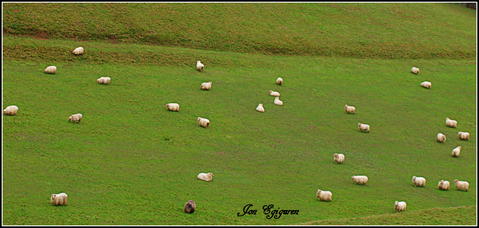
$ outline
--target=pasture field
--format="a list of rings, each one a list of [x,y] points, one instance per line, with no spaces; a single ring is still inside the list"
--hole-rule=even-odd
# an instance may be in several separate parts
[[[3,224],[8,225],[34,224],[47,225],[221,224],[323,225],[332,224],[426,224],[431,225],[476,224],[476,163],[477,159],[475,11],[451,4],[363,4],[240,4],[237,9],[233,4],[174,4],[150,7],[137,4],[4,4],[3,71],[2,107],[13,104],[21,108],[16,116],[3,116]],[[275,208],[300,210],[299,215],[284,215],[277,219],[266,219],[260,208],[266,204],[274,204]],[[49,204],[50,193],[67,192],[70,205],[58,208]],[[333,191],[333,202],[320,202],[314,197],[318,188]],[[467,180],[471,184],[468,192],[455,191],[453,179]],[[194,199],[199,207],[194,214],[183,214],[183,204]],[[415,175],[428,178],[425,188],[412,187],[411,177]],[[279,90],[285,106],[275,106],[268,90]],[[367,175],[370,181],[364,186],[354,185],[351,180],[352,175]],[[246,204],[253,204],[258,215],[236,216]],[[408,202],[408,210],[397,214],[392,206],[396,200]],[[441,178],[452,182],[451,191],[440,191],[435,187]],[[195,180],[198,172],[214,172],[213,182]],[[200,128],[195,121],[198,116],[211,119],[211,128]],[[68,123],[68,115],[81,112],[84,117],[80,124]],[[168,112],[163,105],[175,101],[181,105],[181,112]],[[344,153],[347,161],[340,165],[333,163],[332,153]],[[371,133],[360,133],[357,129],[358,122],[371,124]],[[102,76],[112,77],[112,85],[98,85],[95,80]],[[470,141],[459,141],[457,131],[471,131]],[[445,127],[446,116],[459,121],[457,129]],[[344,104],[356,105],[357,113],[353,115],[344,114]],[[58,67],[56,75],[43,74],[43,69],[51,64]],[[213,81],[212,91],[200,91],[200,82]],[[86,55],[74,56],[69,52],[79,46],[85,47]],[[205,72],[198,72],[193,68],[197,59],[206,64]],[[442,145],[434,140],[439,131],[449,137]],[[461,157],[450,157],[451,149],[462,145]],[[205,17],[198,30],[191,21],[196,17]],[[430,90],[418,86],[425,79],[434,84]],[[265,105],[266,113],[257,113],[254,108],[261,102]],[[418,66],[422,72],[416,76],[409,72],[412,66]],[[421,29],[421,35],[409,36],[408,29]],[[276,77],[284,77],[285,85],[279,86],[274,84]],[[219,14],[225,18],[226,25],[214,20]],[[375,12],[365,18],[355,11]],[[389,14],[396,15],[379,22],[375,20]],[[50,18],[40,14],[49,6]],[[111,23],[113,19],[121,21],[120,25]],[[165,41],[155,37],[169,36]],[[124,14],[114,13],[123,8]],[[189,8],[193,13],[183,14]]]

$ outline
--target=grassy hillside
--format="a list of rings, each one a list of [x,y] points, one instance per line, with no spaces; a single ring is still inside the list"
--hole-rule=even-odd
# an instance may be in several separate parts
[[[290,4],[264,4],[254,4],[258,8],[271,7],[254,13],[228,5],[208,4],[162,4],[145,6],[138,4],[67,4],[50,7],[38,4],[4,4],[4,13],[3,68],[3,107],[14,104],[21,108],[17,116],[3,116],[3,224],[104,224],[163,224],[382,224],[386,221],[404,224],[475,224],[477,143],[476,100],[476,60],[469,52],[475,51],[475,34],[468,30],[475,16],[454,5],[419,4],[395,8],[385,4],[344,5]],[[324,56],[321,47],[333,48],[324,41],[317,40],[319,50],[307,45],[314,43],[316,18],[292,26],[302,8],[315,12],[355,9],[378,13],[403,10],[406,24],[419,8],[425,12],[420,18],[438,17],[437,22],[430,20],[431,30],[453,28],[436,24],[456,22],[457,36],[446,33],[426,38],[419,37],[409,38],[383,34],[383,26],[368,28],[371,35],[357,27],[345,35],[341,23],[327,27],[338,39],[334,45],[343,48]],[[164,24],[173,36],[191,33],[196,42],[172,38],[176,42],[151,45],[140,39],[146,31],[163,32],[157,26]],[[381,54],[385,49],[374,45],[376,35],[407,44],[407,39],[422,48],[418,51],[390,46],[391,56]],[[436,190],[436,184],[441,179],[470,181],[470,192]],[[275,208],[300,210],[299,215],[284,215],[279,219],[266,219],[261,210],[263,204],[274,204]],[[258,26],[237,37],[231,34],[242,29],[211,20],[213,13],[223,12],[227,20]],[[195,27],[184,17],[200,17],[209,19],[200,23],[218,28],[215,36]],[[69,206],[57,207],[49,205],[50,193],[69,193]],[[320,202],[314,197],[318,188],[333,191],[333,202]],[[250,202],[259,214],[238,218],[237,213]],[[410,179],[413,175],[426,177],[428,182],[425,188],[412,187]],[[351,175],[369,175],[369,182],[365,187],[352,184]],[[342,12],[330,17],[338,21],[369,18]],[[275,106],[267,90],[279,90],[285,106]],[[194,199],[199,207],[194,214],[182,213],[183,204]],[[398,214],[393,211],[395,200],[407,200],[408,211]],[[288,42],[283,36],[302,33],[310,42]],[[209,183],[196,180],[198,172],[214,172],[214,180]],[[206,130],[196,125],[198,115],[210,119],[212,126]],[[165,111],[164,104],[177,101],[182,107],[179,113]],[[111,42],[98,34],[121,34],[129,29],[124,38]],[[68,123],[68,116],[80,112],[85,116],[80,124]],[[346,154],[346,163],[339,165],[332,162],[332,153]],[[368,52],[364,52],[354,33],[368,37]],[[367,134],[358,132],[357,122],[370,123],[372,131]],[[458,141],[457,131],[471,131],[471,141]],[[446,116],[458,120],[458,129],[445,128]],[[343,112],[344,104],[356,105],[358,114],[350,115]],[[85,56],[73,56],[69,51],[78,46],[85,46]],[[102,76],[111,76],[112,85],[98,85],[95,80]],[[451,158],[450,152],[457,144],[463,147],[460,158]],[[130,24],[113,23],[109,15],[136,21]],[[46,75],[42,70],[49,65],[58,66],[57,75]],[[195,72],[194,65],[199,58],[206,64],[205,72]],[[205,81],[213,81],[212,91],[201,91],[198,86]],[[444,144],[435,143],[435,134],[444,132],[448,138]],[[290,26],[288,33],[275,29],[280,19]],[[269,47],[279,47],[277,54],[300,54],[296,55],[266,55]],[[426,80],[433,82],[432,90],[421,88],[419,83]],[[58,16],[56,22],[39,14],[48,7],[51,17]],[[389,29],[400,30],[401,19],[385,18],[397,24]],[[422,72],[417,76],[408,72],[412,66],[418,66]],[[274,80],[281,75],[286,81],[282,87],[275,85]],[[259,102],[265,104],[265,114],[254,111]],[[48,30],[48,36],[38,36],[36,28]],[[442,52],[443,41],[450,42],[450,51]],[[256,49],[248,44],[256,39],[262,48]],[[355,58],[365,53],[374,53],[374,58]],[[196,12],[189,15],[171,13],[180,10]],[[133,14],[151,20],[151,27]],[[253,33],[271,27],[272,33]],[[71,37],[71,29],[84,36]],[[261,18],[267,11],[273,16]],[[247,4],[238,7],[253,9]],[[239,13],[252,15],[240,18]],[[140,27],[152,30],[134,30]]]
[[[376,58],[473,58],[475,54],[475,11],[457,4],[408,4],[404,3],[378,4],[248,4],[133,4],[129,3],[117,4],[17,4],[9,3],[4,5],[3,30],[5,34],[28,35],[41,38],[74,39],[79,41],[92,40],[107,40],[111,42],[129,42],[241,52],[256,52],[270,54],[305,55],[369,57]]]
[[[417,211],[383,215],[357,218],[352,218],[336,220],[322,220],[314,222],[305,223],[304,225],[377,225],[428,225],[432,224],[449,225],[475,225],[477,221],[470,219],[476,217],[476,212],[477,208],[473,205],[468,207],[438,208],[429,209]]]

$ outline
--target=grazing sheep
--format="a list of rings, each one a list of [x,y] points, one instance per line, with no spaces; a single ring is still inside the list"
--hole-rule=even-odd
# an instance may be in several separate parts
[[[425,88],[430,89],[432,87],[432,83],[428,81],[423,81],[425,82],[421,82],[420,85]]]
[[[209,182],[212,181],[213,175],[214,177],[213,173],[209,172],[211,173],[199,173],[197,176],[198,179]]]
[[[449,119],[447,116],[446,121],[446,126],[453,128],[457,128],[457,121],[455,120]]]
[[[69,117],[69,121],[72,122],[76,123],[80,123],[81,120],[83,116],[81,115],[83,114],[77,113],[79,114],[74,114]]]
[[[101,77],[97,79],[97,83],[100,84],[110,84],[111,82],[111,78],[109,77]]]
[[[335,162],[339,164],[342,164],[343,163],[345,159],[345,155],[343,154],[334,153],[333,155],[334,159]]]
[[[442,134],[443,133],[438,133],[437,136],[437,142],[444,143],[446,140],[446,135]]]
[[[55,74],[57,70],[56,66],[47,66],[49,67],[45,68],[44,72],[48,74]]]
[[[51,204],[56,205],[54,206],[65,205],[67,204],[68,195],[65,193],[61,193],[57,194],[51,194],[51,198],[50,200]]]
[[[210,121],[208,119],[200,117],[198,117],[197,120],[198,124],[202,127],[205,128],[209,127],[210,123]]]
[[[187,213],[192,213],[194,212],[196,208],[196,204],[194,200],[190,200],[185,204],[184,208],[184,212]]]
[[[357,109],[353,106],[350,106],[346,104],[344,107],[345,112],[347,113],[354,114],[356,110]]]
[[[361,132],[369,132],[370,128],[370,126],[368,124],[358,123],[358,127]]]
[[[199,61],[197,61],[196,66],[197,71],[202,72],[204,69],[205,65],[203,64]]]
[[[259,104],[256,109],[256,111],[264,113],[262,112],[266,112],[265,111],[263,104]]]
[[[445,191],[449,190],[450,186],[450,185],[449,181],[441,180],[440,182],[439,180],[438,187],[441,190],[445,190]]]
[[[424,187],[426,183],[426,179],[423,177],[419,177],[413,176],[412,179],[412,183],[417,187]]]
[[[275,97],[274,102],[275,106],[276,105],[282,106],[283,105],[283,101],[281,101],[279,97]]]
[[[84,54],[84,48],[82,47],[78,47],[76,48],[71,52],[75,55],[80,55]]]
[[[278,85],[282,85],[283,83],[283,78],[279,77],[276,79],[276,84]]]
[[[412,67],[411,70],[411,72],[415,74],[419,74],[420,72],[419,68],[415,67]]]
[[[5,115],[9,115],[11,116],[16,115],[17,111],[18,113],[19,108],[17,106],[13,105],[9,106],[7,106],[3,111],[3,112]]]
[[[169,103],[164,106],[168,109],[166,110],[172,111],[179,112],[180,108],[180,107],[178,103]]]
[[[459,157],[461,150],[462,147],[460,146],[458,146],[452,150],[452,154],[450,154],[454,157]]]
[[[203,82],[201,85],[201,90],[210,90],[212,86],[212,82]]]
[[[318,189],[316,195],[317,198],[321,200],[319,201],[332,201],[332,193],[329,191],[325,191]]]
[[[395,207],[394,207],[396,211],[400,212],[401,211],[405,211],[407,206],[406,202],[402,201],[398,202],[400,201],[395,201]]]
[[[276,91],[269,90],[269,95],[276,97],[280,97],[280,93]]]
[[[460,181],[456,179],[454,181],[456,185],[456,188],[457,190],[468,191],[469,185],[470,184],[466,181]]]
[[[352,176],[352,181],[357,184],[362,185],[366,184],[368,181],[368,177],[366,176]]]
[[[458,132],[458,135],[459,139],[464,140],[469,140],[470,133],[468,132]]]

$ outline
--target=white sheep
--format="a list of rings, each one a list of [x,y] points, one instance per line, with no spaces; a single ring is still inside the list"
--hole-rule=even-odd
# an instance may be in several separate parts
[[[178,103],[169,103],[164,106],[168,109],[166,110],[172,111],[179,112],[180,108],[180,107]]]
[[[394,205],[395,210],[399,212],[401,211],[405,211],[407,206],[406,202],[402,201],[395,201],[395,207]]]
[[[440,182],[439,180],[438,187],[441,190],[445,190],[445,191],[449,190],[450,186],[450,185],[449,181],[445,180],[441,180]]]
[[[446,140],[446,135],[442,134],[443,133],[438,133],[436,138],[437,140],[437,142],[444,143]]]
[[[451,155],[454,157],[459,157],[461,150],[462,147],[461,146],[457,146],[457,147],[453,149]]]
[[[76,48],[71,52],[75,55],[80,55],[84,54],[84,48],[82,47],[78,47]]]
[[[318,189],[316,195],[317,198],[321,200],[319,201],[332,201],[332,193],[329,191],[325,191]]]
[[[423,81],[425,82],[421,82],[420,85],[425,88],[430,89],[432,87],[432,83],[428,81]]]
[[[368,181],[368,177],[366,176],[352,176],[352,181],[357,184],[362,185],[366,184]]]
[[[18,107],[14,105],[9,105],[11,106],[7,106],[3,111],[3,112],[5,115],[9,115],[11,116],[16,115],[19,109]]]
[[[457,128],[457,121],[455,120],[453,120],[447,117],[446,120],[446,126],[453,128]]]
[[[283,83],[283,78],[279,77],[276,79],[276,84],[278,85],[282,85]]]
[[[47,66],[49,67],[45,68],[44,72],[48,74],[55,74],[57,70],[56,66]]]
[[[198,179],[209,182],[212,181],[214,175],[212,175],[214,174],[210,172],[208,173],[199,173],[197,176]]]
[[[470,184],[466,181],[460,181],[456,179],[454,181],[456,185],[456,188],[457,190],[468,191],[469,185]]]
[[[265,111],[263,104],[259,104],[256,109],[256,111],[264,113],[262,112],[266,112]]]
[[[423,177],[419,177],[413,176],[412,179],[412,183],[417,187],[424,187],[426,184],[426,179]]]
[[[342,164],[343,163],[345,159],[345,155],[343,154],[334,153],[333,155],[334,159],[335,162],[339,164]]]
[[[415,74],[419,74],[420,72],[419,68],[415,67],[412,67],[411,70],[411,72]]]
[[[202,72],[204,69],[205,65],[203,64],[199,61],[197,61],[196,66],[197,71],[198,71]]]
[[[51,204],[58,206],[61,205],[66,205],[68,200],[68,195],[65,193],[60,193],[58,194],[51,194],[51,196],[50,200]]]
[[[269,95],[276,97],[280,97],[280,93],[276,91],[269,90],[268,93],[269,91]]]
[[[458,132],[458,135],[459,139],[464,140],[469,140],[470,134],[469,132]]]
[[[354,114],[356,110],[357,109],[353,106],[350,106],[346,104],[344,107],[345,112],[347,113]]]
[[[369,132],[370,128],[371,127],[367,124],[362,123],[358,123],[358,127],[361,132]]]
[[[281,101],[279,97],[275,97],[274,102],[275,106],[276,105],[282,106],[283,105],[283,101]]]
[[[202,127],[205,128],[209,127],[210,123],[210,121],[208,119],[200,117],[198,117],[197,120],[198,124]]]
[[[81,120],[83,116],[82,114],[78,113],[76,114],[74,114],[69,117],[69,121],[75,123],[79,123]]]
[[[200,84],[202,85],[201,86],[200,89],[203,90],[210,90],[212,86],[212,82],[204,82]]]
[[[111,82],[111,78],[109,77],[101,77],[97,79],[97,83],[102,84],[110,84]]]

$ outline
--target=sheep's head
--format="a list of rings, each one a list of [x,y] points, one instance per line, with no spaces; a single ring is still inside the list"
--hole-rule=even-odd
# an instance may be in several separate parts
[[[454,182],[456,183],[460,180],[455,179]]]

